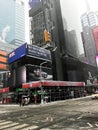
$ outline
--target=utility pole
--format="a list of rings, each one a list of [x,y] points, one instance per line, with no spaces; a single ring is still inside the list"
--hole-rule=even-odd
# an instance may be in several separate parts
[[[42,83],[40,87],[41,87],[41,104],[45,103],[44,102],[44,93]],[[40,82],[42,82],[42,74],[41,73],[42,69],[42,65],[47,63],[47,61],[43,61],[45,62],[40,63]]]

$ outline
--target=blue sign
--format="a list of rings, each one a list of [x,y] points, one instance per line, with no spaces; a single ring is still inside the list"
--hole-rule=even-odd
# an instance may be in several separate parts
[[[28,56],[32,56],[32,57],[44,60],[50,61],[51,59],[51,54],[49,50],[36,46],[32,45],[28,45],[27,48],[27,54]]]
[[[16,49],[10,53],[8,55],[8,63],[11,63],[17,60],[26,55],[26,45],[28,44],[23,44],[23,45]]]
[[[24,43],[26,44],[24,44],[10,53],[8,55],[8,62],[9,64],[15,61],[20,59],[21,57],[26,56],[38,59],[49,61],[51,61],[51,54],[49,50],[33,45],[31,45]]]

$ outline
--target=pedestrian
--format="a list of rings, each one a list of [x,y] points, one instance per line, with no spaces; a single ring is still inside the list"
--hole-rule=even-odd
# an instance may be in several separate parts
[[[71,90],[71,98],[74,98],[74,92],[75,91]]]
[[[21,107],[22,103],[22,95],[19,99],[19,104]]]
[[[22,95],[22,97],[21,102],[23,107],[25,104],[25,99]]]

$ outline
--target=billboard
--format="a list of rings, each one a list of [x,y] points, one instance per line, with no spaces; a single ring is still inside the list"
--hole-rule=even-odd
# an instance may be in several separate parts
[[[43,59],[47,61],[50,61],[51,60],[51,56],[50,51],[37,46],[31,45],[27,45],[27,55],[30,56],[35,57],[33,58]]]
[[[29,66],[30,65],[26,66],[27,76],[27,82],[34,81],[39,81],[43,79],[44,80],[51,80],[53,78],[52,75],[52,69],[48,67],[41,67],[40,69],[40,66],[35,65]]]
[[[3,70],[8,70],[8,65],[6,64],[0,63],[0,69]]]
[[[22,83],[26,83],[26,67],[24,66],[22,66],[16,69],[16,86],[18,86],[22,84]]]
[[[7,52],[0,50],[0,55],[5,56],[7,56]]]
[[[26,55],[26,44],[23,44],[23,45],[16,49],[10,53],[8,55],[8,62],[9,64],[17,60]]]
[[[93,30],[93,34],[95,42],[97,53],[98,51],[98,26],[96,26]]]
[[[0,70],[8,70],[8,66],[7,61],[8,61],[7,56],[7,52],[0,50]]]
[[[34,45],[30,45],[25,43],[26,44],[24,44],[10,53],[8,55],[8,62],[9,64],[19,59],[24,56],[26,56],[38,59],[49,61],[51,61],[51,55],[50,51],[42,48]]]
[[[96,62],[98,68],[98,55],[96,55]]]
[[[4,57],[0,56],[0,62],[7,63],[7,57]]]

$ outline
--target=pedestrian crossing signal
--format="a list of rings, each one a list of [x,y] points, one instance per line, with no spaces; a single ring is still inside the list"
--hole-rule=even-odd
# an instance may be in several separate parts
[[[44,39],[46,43],[51,42],[51,35],[45,28],[44,33]]]

